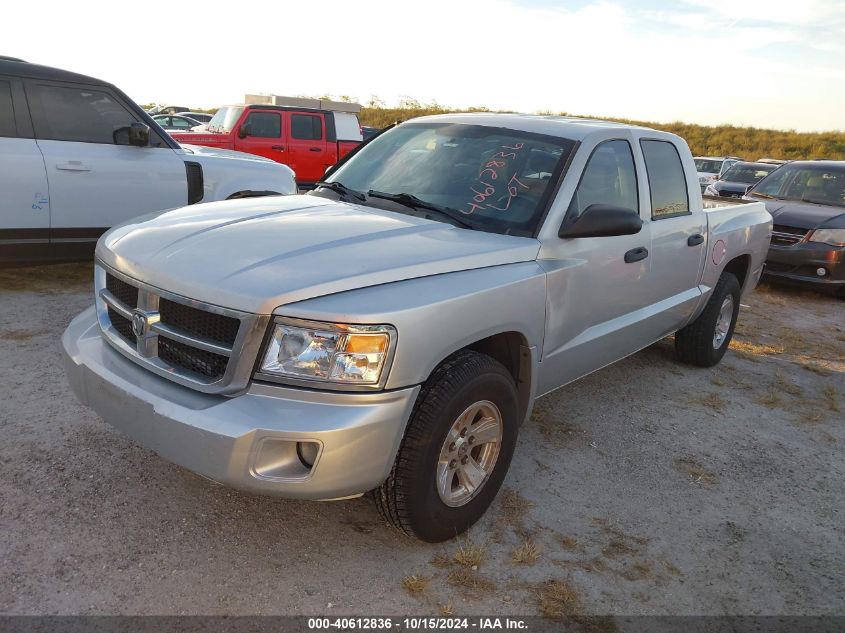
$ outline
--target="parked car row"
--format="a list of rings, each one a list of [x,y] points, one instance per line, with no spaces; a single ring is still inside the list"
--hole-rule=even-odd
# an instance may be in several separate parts
[[[106,229],[138,215],[192,203],[230,198],[295,192],[294,170],[266,161],[282,162],[296,170],[300,186],[312,187],[323,178],[325,172],[360,145],[363,132],[353,112],[283,105],[256,104],[225,106],[213,116],[167,105],[151,118],[114,86],[90,77],[30,64],[13,58],[0,58],[0,164],[4,195],[0,200],[0,261],[75,257],[91,251],[98,236]],[[825,161],[788,162],[765,157],[750,163],[735,157],[695,157],[698,182],[709,196],[762,199],[776,220],[767,275],[844,293],[845,281],[843,274],[845,205],[843,198],[843,162]],[[363,130],[371,138],[378,130]]]

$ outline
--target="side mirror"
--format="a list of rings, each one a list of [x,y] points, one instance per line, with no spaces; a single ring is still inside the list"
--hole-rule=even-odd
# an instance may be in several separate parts
[[[134,122],[129,125],[119,128],[113,132],[113,140],[115,144],[122,145],[130,145],[140,147],[147,147],[150,142],[150,129],[148,125],[140,122]]]
[[[745,190],[745,193],[748,194],[754,186],[754,184],[750,184],[752,185],[748,185]]]
[[[239,128],[238,135],[239,138],[243,139],[251,135],[251,129],[249,123],[245,123]]]
[[[638,213],[630,209],[610,205],[594,204],[587,207],[581,215],[572,222],[564,222],[559,231],[559,237],[565,238],[586,237],[598,237],[630,235],[640,232],[643,223]]]

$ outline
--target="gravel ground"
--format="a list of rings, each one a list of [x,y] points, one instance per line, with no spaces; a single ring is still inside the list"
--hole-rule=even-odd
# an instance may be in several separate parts
[[[75,401],[59,363],[59,336],[70,319],[90,303],[90,266],[68,265],[0,271],[0,614],[415,614],[447,612],[458,614],[844,614],[845,434],[845,303],[793,290],[763,287],[751,296],[741,313],[737,339],[721,365],[709,370],[693,369],[674,363],[670,339],[539,400],[531,421],[523,428],[510,474],[493,508],[466,538],[436,546],[415,542],[386,527],[366,499],[327,503],[299,502],[252,496],[229,490],[170,464],[125,438]]]

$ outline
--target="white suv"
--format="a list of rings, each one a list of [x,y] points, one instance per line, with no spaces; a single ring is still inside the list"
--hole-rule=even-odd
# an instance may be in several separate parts
[[[77,258],[91,254],[96,240],[106,229],[140,215],[190,204],[232,198],[296,193],[294,174],[287,166],[253,155],[202,147],[181,146],[119,89],[101,80],[0,56],[0,261]]]

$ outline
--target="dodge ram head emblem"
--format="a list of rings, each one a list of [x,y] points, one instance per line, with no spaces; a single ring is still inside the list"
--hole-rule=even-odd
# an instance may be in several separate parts
[[[132,317],[132,330],[136,337],[141,338],[149,331],[150,324],[151,326],[150,320],[147,314],[140,310],[134,310]]]

